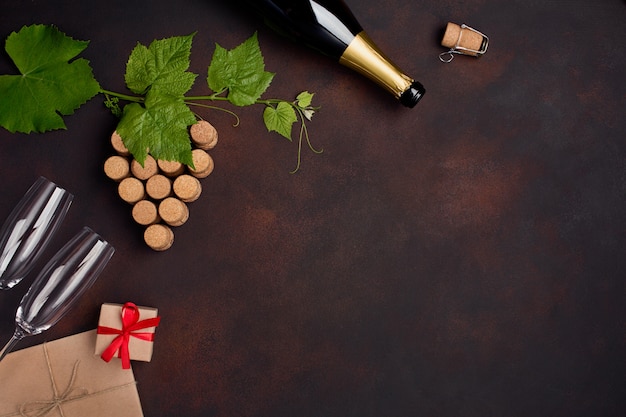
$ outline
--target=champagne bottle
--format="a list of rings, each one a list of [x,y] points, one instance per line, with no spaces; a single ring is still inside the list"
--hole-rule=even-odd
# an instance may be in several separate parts
[[[426,91],[421,84],[405,74],[388,58],[381,51],[368,36],[343,0],[247,0],[248,4],[265,19],[267,24],[276,31],[338,61],[343,65],[364,75],[378,84],[392,94],[405,106],[414,107]]]

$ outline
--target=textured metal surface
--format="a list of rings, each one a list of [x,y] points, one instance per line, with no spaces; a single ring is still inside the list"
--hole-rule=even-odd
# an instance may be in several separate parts
[[[116,122],[96,98],[67,119],[68,130],[42,135],[15,135],[0,130],[1,218],[5,218],[28,186],[41,174],[74,191],[76,200],[54,245],[59,246],[84,224],[93,227],[114,244],[118,251],[103,275],[72,313],[45,334],[24,341],[25,346],[95,328],[100,303],[130,301],[159,308],[161,316],[152,363],[132,363],[146,416],[278,417],[283,416],[623,416],[626,412],[625,360],[626,128],[625,38],[626,3],[616,0],[576,1],[351,1],[352,9],[368,33],[397,64],[425,85],[428,93],[415,109],[406,109],[366,79],[278,37],[228,1],[107,1],[5,2],[0,19],[1,38],[29,23],[52,23],[75,38],[92,40],[84,56],[91,61],[97,79],[108,89],[124,91],[124,64],[135,43],[195,32],[191,70],[199,74],[198,93],[216,42],[231,49],[257,30],[268,70],[278,73],[267,96],[290,97],[307,88],[323,108],[308,126],[314,146],[325,148],[322,156],[305,152],[300,173],[291,176],[297,146],[264,131],[259,106],[237,110],[243,123],[232,128],[233,119],[221,112],[202,113],[220,130],[220,141],[213,153],[216,165],[199,200],[190,205],[190,221],[176,230],[175,245],[166,253],[154,253],[141,242],[141,229],[131,221],[130,208],[117,197],[115,185],[104,176],[101,165],[112,152],[107,140]],[[458,57],[448,65],[439,61],[441,35],[447,21],[473,26],[490,37],[489,51],[482,58]],[[13,314],[32,277],[0,296],[0,337],[9,338]],[[5,53],[0,58],[0,73],[13,72]]]

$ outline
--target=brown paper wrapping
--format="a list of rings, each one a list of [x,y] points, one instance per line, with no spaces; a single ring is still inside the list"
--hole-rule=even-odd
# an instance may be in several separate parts
[[[106,303],[102,305],[98,325],[118,329],[122,329],[122,304]],[[129,342],[129,352],[131,360],[150,362],[153,354],[153,342],[139,339],[131,336]],[[113,335],[98,334],[95,345],[95,354],[99,356],[111,343],[117,336]],[[139,320],[158,317],[158,309],[154,308],[138,306],[140,315]],[[140,332],[151,333],[155,332],[156,327],[148,327],[140,330]],[[112,361],[120,362],[119,358],[115,357]]]
[[[112,416],[139,417],[143,416],[133,372],[109,365],[92,353],[97,331],[93,330],[10,353],[0,364],[0,417],[108,417]]]

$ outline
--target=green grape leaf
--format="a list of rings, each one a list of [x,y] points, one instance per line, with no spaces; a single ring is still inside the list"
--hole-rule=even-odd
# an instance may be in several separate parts
[[[138,103],[132,103],[125,106],[122,117],[117,127],[117,131],[123,139],[125,145],[137,161],[143,165],[148,153],[157,159],[172,161],[178,161],[187,165],[193,166],[188,126],[196,122],[195,117],[181,97],[162,95],[149,92],[146,98],[145,107]]]
[[[247,106],[255,103],[268,88],[275,74],[266,71],[258,40],[256,31],[252,36],[238,46],[231,50],[226,50],[217,43],[208,71],[207,82],[210,89],[218,93],[228,90],[228,101],[237,106]]]
[[[62,116],[70,115],[83,104],[95,96],[100,90],[100,86],[94,77],[89,62],[83,58],[73,59],[88,46],[88,42],[75,40],[60,32],[56,27],[48,25],[25,26],[18,32],[13,32],[6,40],[5,49],[15,64],[21,75],[0,75],[0,125],[9,131],[26,133],[47,131],[66,128]]]
[[[132,103],[125,106],[117,130],[133,156],[142,166],[148,153],[157,159],[176,161],[193,166],[188,126],[196,122],[196,118],[184,101],[184,95],[192,86],[197,75],[187,71],[190,64],[190,53],[194,34],[186,36],[172,37],[153,41],[149,47],[139,44],[132,51],[126,66],[125,80],[128,88],[135,93],[145,95],[144,104]]]
[[[263,116],[264,122],[268,131],[275,131],[291,141],[291,134],[292,126],[297,120],[297,116],[292,106],[286,102],[282,101],[274,108],[269,106],[264,109]]]
[[[190,64],[190,54],[194,33],[187,36],[179,36],[153,41],[149,47],[139,44],[132,51],[126,66],[125,81],[128,88],[136,94],[146,94],[150,89],[160,93],[174,95],[184,95],[192,86],[198,75],[187,71]]]
[[[302,91],[296,98],[298,107],[305,108],[311,105],[314,94],[315,93],[310,93],[307,91]]]

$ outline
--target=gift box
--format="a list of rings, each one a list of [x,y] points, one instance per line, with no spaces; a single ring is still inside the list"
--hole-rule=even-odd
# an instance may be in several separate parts
[[[154,334],[160,320],[157,308],[139,307],[132,303],[118,304],[106,303],[102,305],[98,324],[95,354],[100,356],[107,362],[116,357],[121,359],[122,367],[126,369],[130,368],[130,360],[136,360],[150,362],[152,357]]]
[[[29,416],[64,417],[108,417],[113,416],[138,417],[143,415],[133,372],[109,365],[93,354],[93,348],[96,338],[96,331],[92,330],[10,353],[0,363],[0,379],[2,386],[0,393],[0,417]]]

